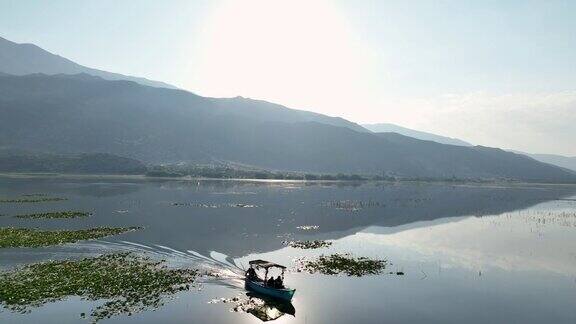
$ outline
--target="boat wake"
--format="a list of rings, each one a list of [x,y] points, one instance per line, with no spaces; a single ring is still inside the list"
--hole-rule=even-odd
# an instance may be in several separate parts
[[[198,269],[203,275],[200,281],[208,283],[214,283],[229,286],[236,288],[243,288],[244,282],[244,270],[241,266],[237,265],[231,257],[216,251],[211,251],[207,256],[192,250],[179,250],[163,245],[147,245],[139,243],[126,241],[117,241],[113,242],[107,241],[95,240],[95,241],[79,244],[78,248],[86,249],[101,253],[124,252],[131,252],[141,254],[155,259],[164,260],[169,266],[178,267],[186,267]]]
[[[274,320],[286,314],[295,315],[295,307],[288,301],[282,301],[252,292],[246,293],[244,280],[245,269],[237,264],[233,258],[218,252],[212,251],[205,255],[192,250],[178,250],[167,246],[155,244],[148,245],[129,241],[116,241],[95,240],[41,249],[12,250],[0,251],[0,270],[5,262],[8,267],[16,267],[28,264],[50,260],[77,259],[88,257],[94,257],[104,254],[130,252],[157,260],[166,262],[168,267],[198,269],[202,275],[195,280],[200,290],[204,284],[223,286],[238,292],[234,297],[225,297],[212,299],[209,304],[222,303],[230,305],[230,311],[250,314],[264,321]]]
[[[205,255],[192,250],[179,250],[163,245],[148,245],[127,241],[116,241],[95,240],[39,249],[6,249],[0,252],[0,269],[8,269],[28,264],[52,260],[75,259],[87,257],[93,257],[103,254],[123,252],[130,252],[149,257],[153,259],[165,261],[169,267],[182,268],[193,268],[199,270],[201,274],[197,281],[201,283],[217,284],[236,289],[244,289],[244,269],[235,262],[231,257],[216,251],[212,251]]]
[[[261,295],[250,292],[245,294],[244,276],[245,270],[237,264],[230,256],[214,251],[210,252],[208,256],[204,255],[192,250],[181,251],[164,245],[147,245],[126,241],[111,242],[107,241],[94,241],[90,243],[91,247],[103,252],[132,252],[164,260],[170,265],[180,267],[192,267],[200,270],[204,275],[199,278],[199,282],[223,286],[235,290],[242,291],[242,293],[232,298],[224,298],[214,299],[208,303],[226,303],[231,305],[230,311],[251,314],[263,321],[274,320],[286,314],[295,315],[295,307],[288,301],[276,300],[265,295]]]

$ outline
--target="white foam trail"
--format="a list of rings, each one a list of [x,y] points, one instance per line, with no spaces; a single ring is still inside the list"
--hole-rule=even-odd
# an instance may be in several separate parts
[[[198,257],[203,257],[202,255],[195,251],[191,250],[187,250],[187,252]]]
[[[180,266],[196,268],[209,276],[203,276],[200,280],[205,282],[237,288],[243,288],[244,270],[237,266],[232,258],[220,252],[211,251],[208,256],[202,254],[196,251],[190,250],[181,251],[164,245],[147,245],[140,243],[125,241],[104,241],[95,240],[64,247],[66,252],[77,252],[83,255],[90,254],[97,254],[117,252],[134,252],[165,260],[170,264]]]
[[[175,254],[179,255],[183,257],[187,258],[191,257],[189,255],[183,252],[166,246],[160,245],[154,245],[159,248],[167,250]]]
[[[237,266],[232,264],[227,260],[228,256],[219,252],[213,251],[210,252],[210,257],[215,260],[222,263],[229,265],[231,267],[237,267]]]
[[[120,241],[121,243],[135,246],[147,249],[151,249],[151,247],[141,244],[133,242],[125,241]],[[112,243],[111,241],[110,243]]]

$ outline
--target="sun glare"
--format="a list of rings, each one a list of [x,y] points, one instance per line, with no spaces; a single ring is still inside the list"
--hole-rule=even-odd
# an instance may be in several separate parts
[[[282,1],[257,0],[253,1],[227,1],[216,7],[202,32],[200,41],[197,46],[199,59],[192,65],[188,87],[203,95],[221,97],[240,95],[270,100],[301,108],[332,106],[331,115],[339,112],[333,108],[340,106],[345,113],[347,100],[358,102],[360,85],[365,69],[365,59],[358,41],[354,37],[344,16],[340,14],[335,4],[327,1]]]

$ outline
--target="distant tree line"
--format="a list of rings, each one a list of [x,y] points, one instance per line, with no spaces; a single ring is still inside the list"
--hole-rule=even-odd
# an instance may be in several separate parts
[[[247,179],[292,180],[308,180],[312,181],[316,180],[331,181],[354,181],[377,180],[394,180],[390,177],[384,178],[384,177],[353,174],[320,174],[293,172],[286,172],[255,169],[245,169],[229,166],[207,165],[164,165],[150,167],[146,175],[152,177],[183,177],[187,176],[191,177],[225,179]]]
[[[164,165],[149,167],[146,176],[153,177],[183,177],[202,178],[225,179],[251,179],[274,180],[327,181],[398,181],[431,182],[466,183],[473,182],[477,183],[492,182],[509,182],[514,180],[505,178],[491,179],[463,178],[458,178],[454,176],[438,177],[404,177],[397,175],[383,173],[379,175],[370,175],[348,174],[339,173],[337,174],[324,174],[274,171],[259,169],[252,169],[226,165]]]
[[[88,174],[143,174],[147,171],[147,167],[140,161],[133,159],[105,153],[67,154],[56,154],[8,150],[0,150],[0,172],[20,172],[43,173],[65,173]]]

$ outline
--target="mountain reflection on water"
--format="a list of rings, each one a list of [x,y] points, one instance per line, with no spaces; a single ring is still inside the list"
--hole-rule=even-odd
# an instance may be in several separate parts
[[[306,239],[313,236],[325,239],[338,239],[369,226],[395,227],[420,221],[469,215],[476,216],[498,214],[528,207],[546,201],[569,196],[575,192],[574,187],[534,186],[526,187],[476,186],[432,184],[403,184],[373,183],[349,185],[344,184],[259,183],[224,181],[201,181],[135,182],[119,181],[95,182],[66,179],[54,179],[38,182],[34,179],[3,179],[0,195],[9,197],[32,192],[44,192],[71,199],[57,205],[59,208],[90,211],[95,215],[81,222],[39,220],[34,222],[6,217],[0,218],[0,226],[13,226],[55,228],[64,224],[72,229],[90,226],[143,226],[144,230],[122,236],[122,240],[167,246],[180,250],[193,249],[202,254],[218,251],[234,258],[248,253],[272,251],[282,247],[281,238]],[[378,206],[370,206],[355,210],[343,210],[328,206],[327,203],[336,201],[379,202]],[[33,204],[22,206],[0,206],[5,214],[45,209]],[[253,205],[254,208],[231,207],[231,203]],[[305,231],[296,227],[313,225],[317,228]],[[193,204],[204,204],[209,208],[197,207]]]
[[[0,178],[0,197],[18,197],[25,194],[44,193],[69,199],[61,202],[38,204],[0,204],[0,226],[32,227],[56,229],[102,226],[143,226],[143,230],[101,240],[41,249],[0,249],[0,268],[49,259],[75,257],[113,251],[136,251],[158,256],[175,265],[197,267],[211,275],[201,280],[199,290],[184,293],[155,312],[145,312],[132,317],[111,318],[108,322],[137,323],[252,323],[275,319],[279,323],[422,323],[575,323],[576,277],[576,187],[548,185],[461,185],[406,183],[309,183],[209,181],[148,181],[125,178],[97,179],[47,178]],[[241,277],[249,259],[264,259],[291,267],[295,258],[310,258],[333,253],[343,253],[389,260],[391,264],[385,273],[404,272],[405,276],[385,275],[354,278],[288,272],[285,281],[298,292],[290,305],[277,305],[259,297],[246,295]],[[88,306],[72,299],[48,304],[23,316],[0,310],[0,323],[85,323],[77,315]],[[94,213],[88,218],[63,220],[23,219],[8,217],[19,213],[77,210]],[[328,248],[304,250],[285,246],[281,243],[288,240],[326,240],[332,243]],[[237,301],[208,305],[209,301],[223,299]],[[240,305],[243,311],[229,311]]]

